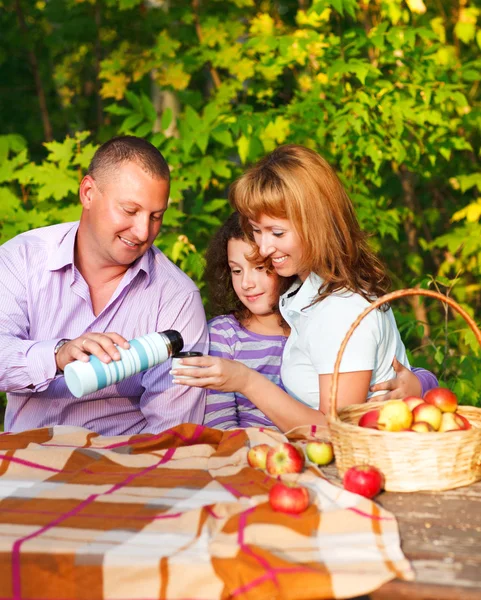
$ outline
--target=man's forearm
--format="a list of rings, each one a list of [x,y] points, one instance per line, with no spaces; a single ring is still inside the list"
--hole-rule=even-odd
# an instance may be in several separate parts
[[[27,390],[44,391],[55,377],[56,373],[56,367],[54,353],[54,348],[58,340],[51,340],[38,342],[30,340],[22,340],[13,336],[2,334],[0,338],[0,363],[2,367],[0,371],[0,390],[7,392],[17,392]]]

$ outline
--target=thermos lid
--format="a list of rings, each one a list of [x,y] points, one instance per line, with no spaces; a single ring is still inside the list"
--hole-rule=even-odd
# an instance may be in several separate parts
[[[181,335],[178,331],[174,330],[168,330],[160,332],[160,333],[166,336],[171,344],[172,350],[173,355],[179,352],[183,349],[184,343],[183,339]]]

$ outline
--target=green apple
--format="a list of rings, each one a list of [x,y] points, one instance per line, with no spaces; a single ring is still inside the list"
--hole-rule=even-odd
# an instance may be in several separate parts
[[[306,448],[306,454],[308,459],[312,462],[318,465],[327,465],[332,461],[334,457],[333,446],[331,442],[321,441],[313,441],[307,443]]]

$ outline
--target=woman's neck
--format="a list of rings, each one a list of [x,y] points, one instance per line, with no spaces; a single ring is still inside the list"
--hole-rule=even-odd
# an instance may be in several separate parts
[[[283,327],[281,324],[281,316],[277,313],[272,313],[268,315],[256,315],[252,314],[247,318],[241,321],[241,325],[246,329],[254,333],[262,335],[277,336],[281,335],[285,336],[289,336],[289,330],[287,326]]]

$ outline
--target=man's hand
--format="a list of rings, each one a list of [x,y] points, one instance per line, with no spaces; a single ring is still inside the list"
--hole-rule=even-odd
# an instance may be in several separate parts
[[[89,362],[89,355],[97,356],[103,363],[108,363],[112,360],[118,360],[121,358],[118,349],[115,344],[125,349],[130,347],[129,342],[117,333],[95,333],[89,332],[64,344],[59,350],[56,356],[56,364],[58,369],[63,372],[67,364],[76,360],[80,360],[84,362]]]
[[[380,395],[370,398],[371,401],[382,401],[394,399],[402,399],[411,396],[421,396],[422,390],[421,383],[414,373],[403,365],[394,357],[392,365],[396,373],[396,378],[371,386],[370,391],[373,392],[387,390],[386,394]]]
[[[174,378],[174,383],[190,386],[211,389],[226,392],[242,392],[243,387],[247,381],[250,369],[240,362],[235,360],[209,356],[209,355],[196,358],[182,358],[181,364],[192,368],[186,369],[184,368],[170,371]],[[176,375],[181,376],[183,379],[176,379]]]

